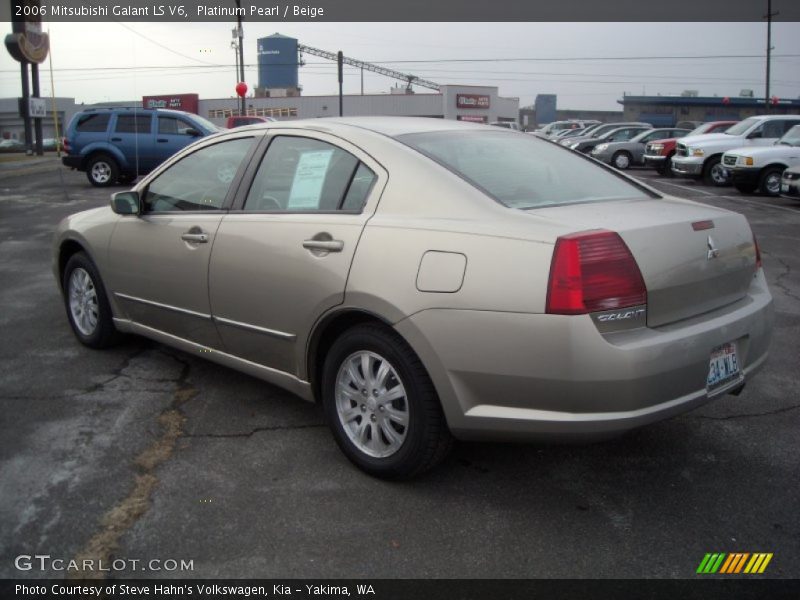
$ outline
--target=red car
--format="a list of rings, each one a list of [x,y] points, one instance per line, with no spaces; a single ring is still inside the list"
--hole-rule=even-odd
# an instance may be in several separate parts
[[[679,138],[669,138],[651,142],[646,145],[644,157],[645,166],[655,168],[658,173],[663,176],[672,176],[671,159],[675,151],[676,143]],[[688,134],[687,136],[712,133],[722,133],[738,121],[714,121],[704,123]]]

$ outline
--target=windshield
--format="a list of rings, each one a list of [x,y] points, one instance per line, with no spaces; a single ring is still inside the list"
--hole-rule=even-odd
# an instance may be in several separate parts
[[[800,146],[800,125],[795,125],[780,139],[778,143],[793,146]]]
[[[526,209],[615,199],[648,197],[647,192],[580,155],[535,137],[514,135],[503,132],[465,131],[439,131],[435,132],[400,135],[397,139],[448,168],[499,202],[511,208]]]
[[[757,123],[761,123],[761,119],[751,117],[733,125],[729,129],[724,132],[729,135],[740,135],[744,134],[747,130]]]
[[[698,135],[708,133],[713,129],[715,133],[724,133],[729,126],[724,126],[714,125],[710,123],[704,123],[699,126],[687,134],[687,136]]]
[[[192,115],[192,119],[203,127],[206,131],[210,133],[218,132],[223,130],[223,128],[219,127],[211,122],[198,115]]]

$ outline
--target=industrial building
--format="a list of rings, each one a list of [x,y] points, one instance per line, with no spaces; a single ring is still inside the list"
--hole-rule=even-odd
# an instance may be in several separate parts
[[[702,97],[689,93],[679,96],[635,96],[627,95],[618,101],[623,107],[623,121],[643,121],[658,127],[673,127],[680,121],[696,121],[703,122],[719,120],[740,120],[754,115],[771,114],[800,114],[800,99],[772,99],[767,110],[764,99],[747,96],[729,97]]]

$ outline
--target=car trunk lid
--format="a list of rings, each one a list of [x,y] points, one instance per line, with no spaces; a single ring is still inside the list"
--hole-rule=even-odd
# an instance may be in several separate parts
[[[619,233],[636,260],[647,288],[647,326],[656,327],[691,317],[734,302],[745,296],[755,269],[756,256],[753,235],[745,218],[739,214],[683,200],[665,198],[618,200],[538,209],[530,213],[560,222],[572,231],[607,229]]]

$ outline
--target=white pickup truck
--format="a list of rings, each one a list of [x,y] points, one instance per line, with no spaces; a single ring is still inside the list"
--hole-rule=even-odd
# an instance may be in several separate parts
[[[678,141],[675,154],[672,159],[672,170],[675,175],[703,179],[706,184],[719,186],[730,184],[730,174],[722,163],[722,155],[730,150],[747,146],[770,146],[795,125],[800,124],[800,115],[764,115],[750,117],[732,126],[724,133],[693,136],[683,138]]]
[[[781,192],[781,179],[784,169],[800,165],[800,124],[793,127],[773,145],[763,147],[749,147],[737,148],[723,154],[722,164],[732,175],[733,184],[739,192],[750,194],[759,191],[764,194],[777,197]]]

